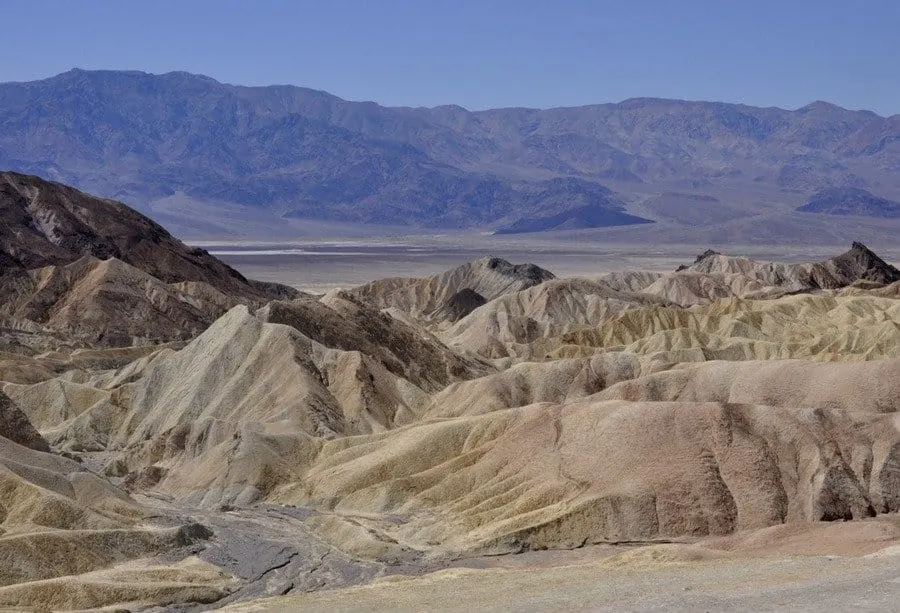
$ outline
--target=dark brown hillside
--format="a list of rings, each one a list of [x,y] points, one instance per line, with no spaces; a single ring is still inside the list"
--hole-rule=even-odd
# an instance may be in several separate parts
[[[285,289],[248,281],[238,272],[200,248],[190,248],[153,221],[121,203],[88,195],[73,188],[36,177],[12,172],[2,172],[0,176],[0,275],[14,268],[29,270],[50,266],[67,265],[87,255],[103,260],[115,258],[133,266],[164,282],[202,281],[231,296],[259,300],[284,296]]]

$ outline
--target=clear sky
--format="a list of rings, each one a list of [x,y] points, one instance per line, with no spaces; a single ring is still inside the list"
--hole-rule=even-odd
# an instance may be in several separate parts
[[[351,100],[373,100],[386,105],[430,106],[452,102],[473,109],[507,106],[549,107],[607,102],[642,96],[711,100],[796,108],[819,98],[850,108],[867,108],[884,115],[900,113],[900,0],[628,0],[478,0],[317,0],[151,0],[2,0],[2,29],[0,44],[0,81],[40,79],[76,67],[88,69],[136,69],[156,73],[179,70],[205,74],[225,82],[252,85],[286,83],[322,89]]]

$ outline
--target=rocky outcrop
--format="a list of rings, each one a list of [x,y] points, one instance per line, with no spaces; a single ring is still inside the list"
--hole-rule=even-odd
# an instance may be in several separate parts
[[[16,407],[4,393],[0,392],[0,436],[25,447],[39,451],[50,452],[49,446],[40,434],[29,421],[27,417]]]
[[[15,267],[27,270],[69,264],[88,255],[100,260],[118,259],[166,283],[193,281],[204,282],[227,294],[248,299],[265,299],[282,290],[251,283],[239,273],[201,249],[188,247],[150,219],[121,203],[88,195],[71,187],[30,176],[11,172],[2,172],[0,179],[0,273]]]
[[[487,303],[487,300],[479,293],[469,288],[465,288],[452,295],[438,312],[437,316],[442,319],[455,323],[466,316],[479,307]]]
[[[257,307],[274,298],[294,298],[298,291],[275,284],[250,281],[203,250],[188,247],[151,220],[120,203],[87,195],[70,187],[21,174],[0,172],[0,316],[45,327],[48,331],[67,334],[91,345],[118,346],[192,338],[233,305],[242,303]]]
[[[355,288],[353,292],[379,309],[395,308],[421,320],[439,322],[447,319],[452,313],[444,308],[453,296],[464,290],[469,290],[479,295],[486,301],[529,288],[554,278],[552,273],[532,264],[513,264],[500,258],[485,257],[440,274],[422,278],[393,278],[380,280]]]

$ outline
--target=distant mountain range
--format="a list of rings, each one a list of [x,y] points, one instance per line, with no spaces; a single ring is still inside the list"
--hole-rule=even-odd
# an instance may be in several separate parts
[[[472,228],[517,232],[632,225],[686,228],[789,216],[821,190],[854,188],[888,201],[900,198],[900,115],[887,118],[818,101],[795,111],[719,103],[636,98],[615,104],[541,110],[513,108],[472,112],[457,106],[429,108],[387,108],[371,102],[349,102],[320,91],[290,86],[244,87],[223,84],[207,77],[180,72],[157,75],[135,72],[73,70],[42,81],[0,84],[0,167],[35,174],[132,204],[178,231],[197,234],[226,232],[249,221],[289,227],[298,222],[373,224],[427,228]],[[881,216],[882,206],[854,206],[849,208],[811,209],[817,216],[838,211],[856,216]]]

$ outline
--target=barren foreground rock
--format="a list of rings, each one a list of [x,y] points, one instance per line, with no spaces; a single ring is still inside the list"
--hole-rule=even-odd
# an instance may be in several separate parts
[[[0,606],[54,609],[233,607],[237,610],[326,609],[547,610],[577,608],[804,608],[804,593],[826,594],[833,609],[898,602],[896,550],[900,545],[900,272],[859,243],[837,257],[807,264],[763,263],[711,253],[670,274],[627,271],[595,279],[558,279],[542,268],[486,257],[431,278],[384,280],[318,297],[247,280],[202,251],[189,249],[132,210],[32,178],[5,173],[2,185],[0,375]],[[117,223],[100,227],[113,210]]]

